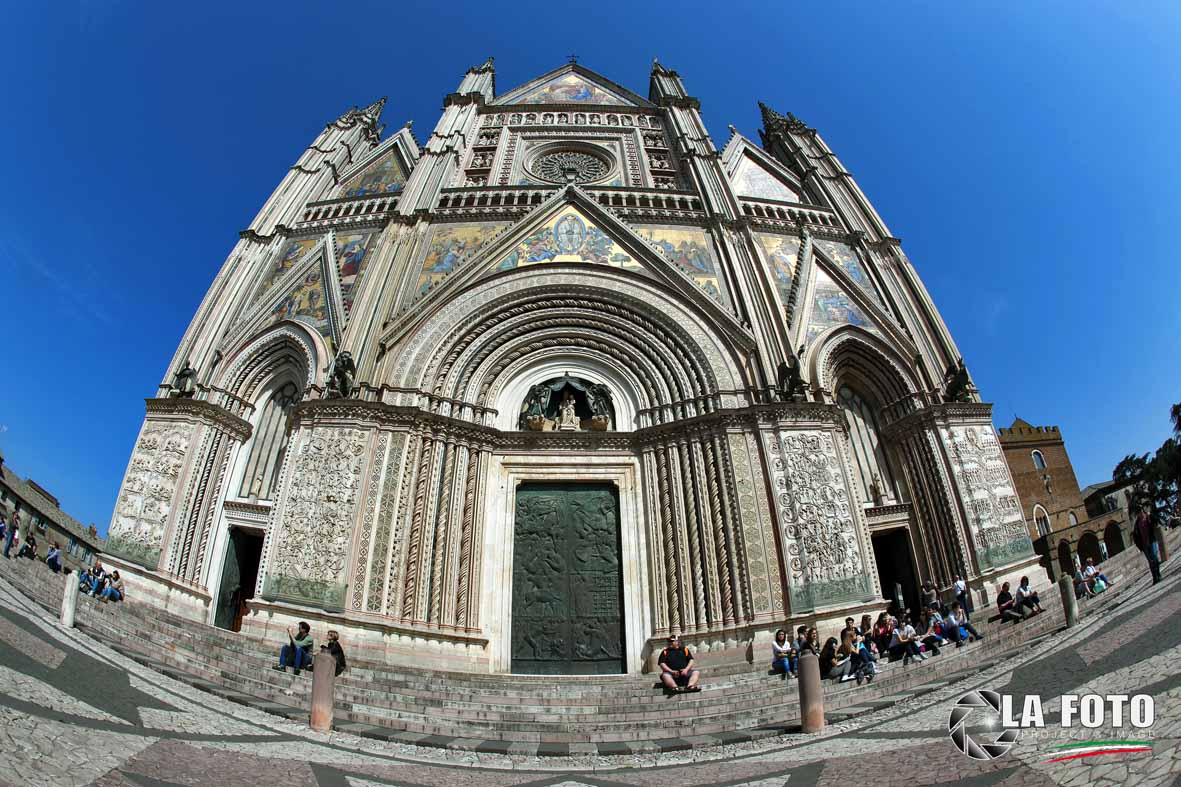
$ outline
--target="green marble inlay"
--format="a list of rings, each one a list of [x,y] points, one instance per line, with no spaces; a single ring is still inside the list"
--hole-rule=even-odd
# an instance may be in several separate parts
[[[794,585],[789,588],[792,615],[835,604],[855,602],[866,603],[872,601],[873,597],[869,578],[867,574],[822,582],[812,582],[801,585]]]
[[[108,538],[103,551],[115,557],[135,563],[149,569],[155,569],[158,565],[161,552],[159,547],[148,547],[142,544],[125,540],[116,535]]]
[[[289,576],[277,576],[269,575],[264,582],[262,597],[270,601],[279,601],[316,606],[320,607],[327,611],[343,611],[347,585]]]
[[[978,556],[982,568],[990,568],[1003,566],[1034,555],[1033,545],[1028,535],[1024,534],[1003,543],[994,545],[982,550],[977,550]]]

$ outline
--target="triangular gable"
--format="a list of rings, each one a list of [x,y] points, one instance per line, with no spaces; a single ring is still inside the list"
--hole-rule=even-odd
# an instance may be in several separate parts
[[[254,298],[256,299],[268,291],[272,285],[290,271],[304,256],[307,252],[317,245],[321,240],[320,235],[308,238],[292,239],[285,243],[262,274]]]
[[[339,198],[353,198],[397,192],[402,189],[419,155],[418,147],[408,126],[406,126],[380,144],[353,165],[340,171],[340,187],[337,193]]]
[[[581,262],[603,264],[630,270],[639,270],[642,266],[624,251],[593,222],[574,206],[568,206],[543,225],[536,229],[523,239],[495,265],[496,270],[503,271],[536,264],[548,263]]]
[[[403,167],[396,149],[392,148],[374,162],[345,183],[339,193],[339,197],[359,197],[400,191],[405,183],[408,176]]]
[[[479,223],[438,224],[431,228],[414,290],[409,299],[411,303],[425,297],[428,292],[456,271],[486,243],[509,225],[504,222],[485,222]]]
[[[595,73],[576,64],[569,64],[539,77],[507,93],[495,101],[495,105],[524,104],[568,104],[602,106],[619,106],[652,107],[653,105],[639,96]]]
[[[882,301],[873,283],[864,269],[855,251],[849,245],[836,241],[816,238],[813,245],[829,260],[842,268],[849,277],[880,307],[884,308]]]
[[[801,242],[799,237],[771,233],[755,232],[754,236],[763,256],[779,296],[781,305],[786,309],[789,305],[792,288],[799,273],[799,253]]]
[[[314,247],[264,290],[260,290],[249,309],[244,313],[231,341],[256,332],[261,328],[285,320],[293,320],[305,323],[321,334],[329,348],[333,349],[339,344],[344,312],[338,274],[335,233],[330,232],[316,241]]]
[[[800,198],[797,192],[750,157],[743,156],[732,179],[733,186],[737,195],[749,197],[799,203]]]
[[[815,338],[828,329],[843,325],[851,325],[859,327],[878,335],[882,335],[877,324],[866,309],[853,297],[834,281],[825,270],[818,266],[814,266],[811,306],[805,338],[806,343],[811,344]]]
[[[691,277],[665,258],[649,241],[576,186],[570,185],[558,191],[511,227],[503,231],[462,263],[462,268],[434,287],[415,309],[406,311],[390,326],[381,339],[386,343],[396,342],[416,325],[427,319],[450,298],[484,278],[503,275],[518,268],[537,265],[569,263],[607,266],[652,277],[693,303],[740,346],[753,349],[753,340],[749,333],[723,305],[705,293]]]
[[[807,202],[797,178],[779,162],[731,127],[732,134],[722,153],[722,162],[736,195],[754,198],[799,203]]]

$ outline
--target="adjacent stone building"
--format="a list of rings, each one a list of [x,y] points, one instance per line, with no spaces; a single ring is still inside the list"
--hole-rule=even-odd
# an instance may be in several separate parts
[[[780,626],[881,609],[894,595],[913,600],[921,579],[947,589],[956,574],[967,575],[983,604],[1001,581],[1036,567],[1036,558],[991,421],[940,315],[898,241],[819,134],[798,119],[763,106],[760,144],[734,132],[719,151],[677,72],[653,64],[646,98],[575,63],[499,93],[491,60],[467,71],[423,144],[406,128],[383,134],[383,100],[333,120],[304,151],[232,249],[191,323],[147,411],[113,515],[110,540],[138,593],[196,619],[265,635],[303,619],[329,621],[368,656],[491,672],[636,672],[672,630],[715,658],[742,658]]]
[[[999,429],[1000,444],[1022,502],[1030,536],[1045,568],[1055,578],[1064,573],[1071,576],[1089,556],[1099,563],[1130,545],[1132,520],[1129,514],[1125,488],[1114,482],[1080,489],[1059,426],[1034,426],[1017,417],[1010,427]]]
[[[89,566],[102,551],[104,543],[93,524],[87,528],[63,511],[57,498],[31,479],[23,479],[4,464],[4,458],[0,455],[0,507],[9,522],[14,522],[13,515],[18,515],[22,533],[31,533],[37,543],[38,554],[44,559],[51,543],[57,543],[62,551],[62,565],[73,569]]]

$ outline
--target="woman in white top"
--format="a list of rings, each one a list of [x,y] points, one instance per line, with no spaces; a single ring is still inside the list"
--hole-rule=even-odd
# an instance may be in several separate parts
[[[785,630],[779,628],[772,643],[772,670],[778,673],[789,675],[793,678],[797,677],[799,655],[793,643],[788,640]]]

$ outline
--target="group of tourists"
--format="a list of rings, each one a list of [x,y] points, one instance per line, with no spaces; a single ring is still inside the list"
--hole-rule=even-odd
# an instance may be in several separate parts
[[[1114,584],[1094,563],[1093,558],[1087,558],[1086,567],[1077,569],[1074,576],[1074,588],[1076,598],[1090,598],[1103,592]]]
[[[288,642],[281,647],[279,661],[272,669],[285,672],[290,666],[296,675],[300,675],[303,670],[310,669],[313,663],[314,640],[311,634],[311,626],[306,622],[300,621],[295,632],[287,628]],[[321,646],[321,652],[331,654],[336,660],[335,674],[339,676],[346,668],[346,657],[340,644],[338,631],[328,630],[326,634],[328,642]]]
[[[95,598],[103,602],[119,602],[124,600],[125,596],[124,584],[118,570],[108,572],[100,561],[96,559],[89,569],[79,572],[78,588],[80,592]]]
[[[5,558],[11,558],[15,549],[17,558],[37,559],[37,543],[34,533],[22,533],[19,514],[13,513],[11,524],[4,513],[0,511],[0,542],[3,542],[3,554]]]

